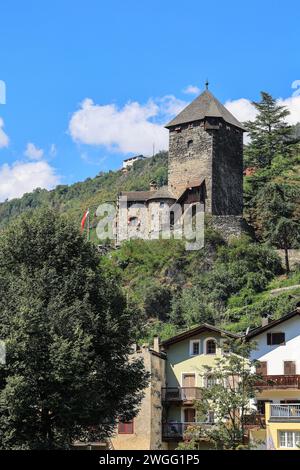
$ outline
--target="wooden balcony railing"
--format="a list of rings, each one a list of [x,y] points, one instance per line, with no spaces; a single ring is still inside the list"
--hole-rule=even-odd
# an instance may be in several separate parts
[[[165,402],[191,402],[191,403],[197,400],[201,399],[201,388],[195,387],[174,387],[172,388],[163,388],[162,391],[162,401]]]
[[[300,421],[300,404],[271,404],[270,407],[270,419],[275,421],[275,420],[287,422],[293,421]]]
[[[163,423],[162,428],[162,436],[164,440],[182,440],[189,427],[193,427],[197,426],[201,427],[205,426],[210,426],[215,423],[212,422],[214,421],[207,421],[205,422],[199,423],[201,422],[194,423],[196,422],[188,423]]]
[[[255,413],[251,413],[253,414],[246,415],[244,416],[243,423],[245,427],[249,428],[253,428],[257,427],[261,428],[265,428],[265,416],[261,414]]]
[[[255,384],[257,388],[265,389],[272,388],[289,388],[300,389],[300,375],[267,375],[265,376],[264,376]]]

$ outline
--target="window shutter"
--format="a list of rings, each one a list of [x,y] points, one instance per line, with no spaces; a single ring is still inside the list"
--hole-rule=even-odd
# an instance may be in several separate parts
[[[267,374],[267,361],[261,361],[259,365],[257,365],[256,369],[256,373],[259,375],[266,376]]]
[[[118,427],[118,433],[121,434],[133,434],[134,430],[134,426],[133,421],[129,421],[131,422],[119,422]]]
[[[296,373],[296,365],[294,361],[284,361],[284,375],[295,375]]]

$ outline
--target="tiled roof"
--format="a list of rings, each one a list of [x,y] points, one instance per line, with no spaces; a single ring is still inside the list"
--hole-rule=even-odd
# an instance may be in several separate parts
[[[240,335],[229,332],[212,325],[204,323],[197,327],[177,335],[162,342],[162,346],[166,347],[170,345],[192,337],[205,331],[209,331],[219,333],[219,334],[234,338],[238,338],[241,336]]]
[[[243,126],[214,96],[209,90],[206,90],[199,96],[182,111],[172,121],[167,124],[167,128],[182,124],[188,123],[205,119],[206,117],[210,117],[221,118],[226,122],[234,126],[244,130]]]

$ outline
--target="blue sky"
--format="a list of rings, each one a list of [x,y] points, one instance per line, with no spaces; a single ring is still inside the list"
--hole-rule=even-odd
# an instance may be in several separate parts
[[[253,115],[249,101],[259,98],[259,91],[264,90],[285,101],[291,107],[293,122],[300,120],[300,98],[290,85],[300,78],[299,41],[300,7],[297,1],[255,0],[247,3],[233,0],[208,2],[200,0],[181,1],[177,0],[109,0],[50,0],[2,0],[0,30],[0,79],[6,83],[6,105],[0,104],[0,200],[17,196],[37,185],[50,187],[58,183],[68,184],[96,174],[100,171],[119,168],[123,158],[132,153],[151,154],[153,142],[156,149],[167,148],[167,134],[162,125],[197,94],[183,92],[190,85],[201,89],[208,76],[211,90],[222,102],[232,102],[229,106],[241,119]]]

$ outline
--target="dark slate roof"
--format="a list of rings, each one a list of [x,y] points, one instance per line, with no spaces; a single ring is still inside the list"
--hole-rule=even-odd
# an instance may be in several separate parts
[[[126,196],[128,201],[131,202],[145,202],[149,200],[158,199],[172,199],[176,200],[176,197],[175,197],[171,194],[166,186],[165,186],[153,191],[140,191],[122,192],[121,191],[120,196]]]
[[[226,122],[230,124],[243,130],[245,130],[242,125],[214,96],[209,90],[206,90],[199,96],[182,111],[172,121],[168,123],[166,127],[169,128],[178,125],[192,122],[202,120],[208,117],[222,118]]]
[[[155,191],[151,191],[148,200],[161,199],[171,199],[176,200],[176,197],[169,191],[167,186],[164,186]]]
[[[287,314],[276,320],[270,321],[267,325],[258,327],[254,329],[249,332],[246,338],[250,339],[266,331],[267,331],[275,326],[279,325],[284,322],[292,318],[297,315],[300,315],[300,307],[297,307],[294,311],[290,312]]]
[[[184,340],[189,338],[206,331],[214,332],[223,335],[234,338],[238,338],[241,336],[221,329],[215,326],[205,323],[204,323],[199,326],[190,330],[184,332],[166,340],[161,343],[162,347],[167,347],[173,344]]]
[[[135,202],[147,201],[151,192],[152,191],[131,191],[129,192],[122,192],[121,191],[120,196],[126,196],[128,201],[131,202]]]

